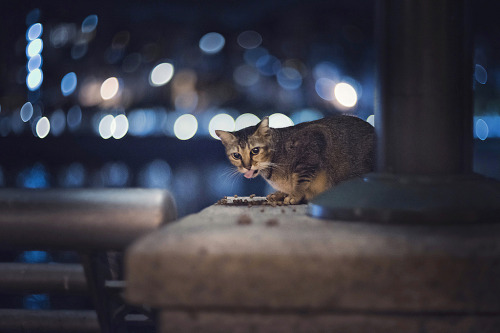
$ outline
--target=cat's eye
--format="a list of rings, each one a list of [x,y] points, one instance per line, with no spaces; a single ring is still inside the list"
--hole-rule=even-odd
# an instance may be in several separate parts
[[[252,149],[251,152],[252,155],[256,155],[260,152],[260,148],[258,147],[256,147]]]
[[[241,155],[238,153],[232,153],[231,156],[235,159],[241,159]]]

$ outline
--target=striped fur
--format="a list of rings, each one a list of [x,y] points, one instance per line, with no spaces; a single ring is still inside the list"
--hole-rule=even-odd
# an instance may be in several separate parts
[[[269,127],[269,121],[266,116],[259,124],[234,132],[216,131],[225,147],[227,156],[232,164],[249,179],[260,175],[268,181],[270,185],[278,191],[268,197],[272,200],[283,200],[287,203],[296,204],[306,202],[316,195],[344,180],[362,175],[373,170],[374,164],[374,148],[375,136],[373,127],[359,118],[348,116],[334,116],[310,122],[301,123],[295,126],[277,129]]]

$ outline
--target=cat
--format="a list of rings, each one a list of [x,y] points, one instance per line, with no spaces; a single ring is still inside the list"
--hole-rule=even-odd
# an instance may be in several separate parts
[[[260,175],[277,191],[266,198],[271,201],[282,201],[286,204],[296,204],[305,203],[315,196],[344,180],[360,176],[373,170],[375,157],[374,155],[375,135],[373,126],[362,120],[353,116],[342,115],[329,117],[284,128],[269,128],[269,118],[265,117],[256,125],[233,132],[218,130],[214,131],[225,147],[228,159],[245,177],[250,179]]]

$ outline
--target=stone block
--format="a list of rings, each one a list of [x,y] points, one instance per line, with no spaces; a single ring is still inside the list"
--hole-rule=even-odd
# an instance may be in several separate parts
[[[272,207],[268,206],[236,207],[214,205],[198,213],[171,224],[141,239],[128,249],[126,260],[127,289],[126,298],[132,303],[173,310],[228,309],[241,309],[269,313],[280,311],[291,313],[305,311],[322,311],[331,314],[347,311],[354,313],[425,313],[484,314],[500,312],[500,224],[447,226],[385,225],[356,222],[328,221],[311,218],[305,214],[307,206]]]
[[[241,333],[329,333],[333,332],[352,333],[464,333],[476,332],[481,333],[497,333],[500,326],[500,316],[480,316],[468,315],[464,316],[431,314],[427,315],[417,314],[375,313],[318,313],[314,314],[308,313],[273,313],[201,312],[163,311],[160,316],[160,333],[196,333],[200,332],[207,333],[218,333],[222,332]]]

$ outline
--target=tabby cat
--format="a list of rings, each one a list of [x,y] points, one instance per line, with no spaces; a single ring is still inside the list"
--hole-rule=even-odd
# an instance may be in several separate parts
[[[247,178],[253,178],[261,175],[277,192],[268,196],[268,200],[283,201],[287,204],[297,204],[306,202],[316,195],[344,180],[364,174],[373,170],[374,162],[374,143],[375,139],[374,128],[366,122],[358,118],[350,116],[333,116],[314,121],[301,123],[294,126],[282,128],[269,128],[269,118],[265,116],[259,124],[245,128],[235,132],[230,132],[219,130],[215,131],[225,147],[226,153],[231,163]]]

